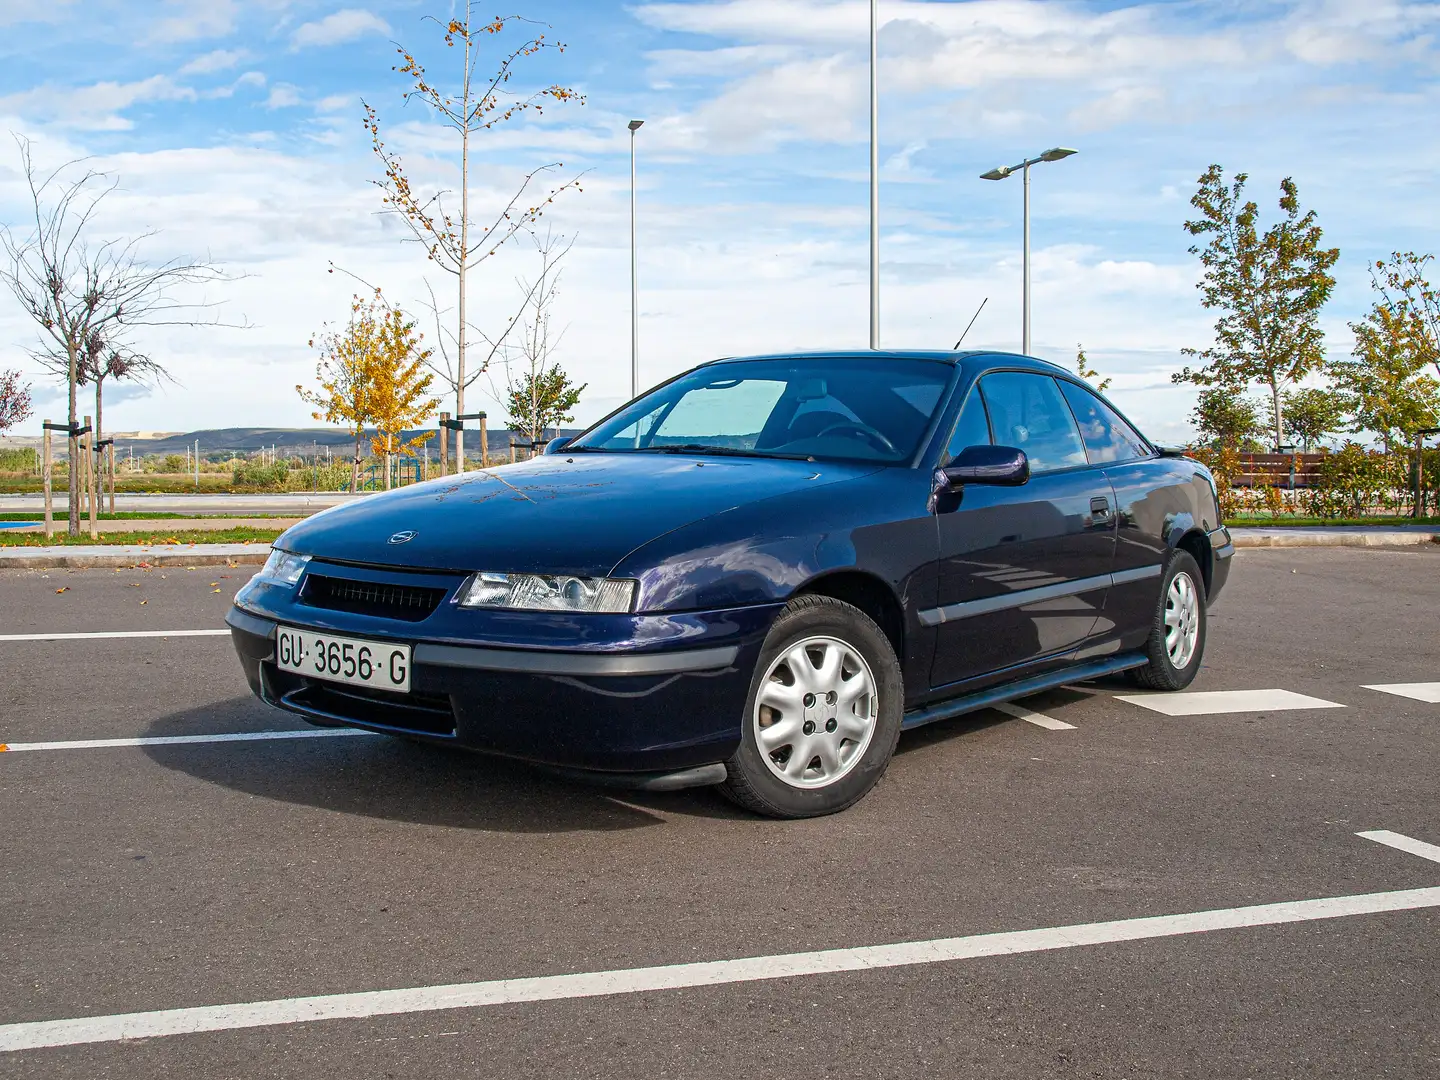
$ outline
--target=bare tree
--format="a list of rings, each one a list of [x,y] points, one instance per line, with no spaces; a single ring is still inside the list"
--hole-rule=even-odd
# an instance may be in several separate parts
[[[428,259],[456,277],[458,302],[454,334],[438,333],[436,372],[454,393],[456,414],[464,413],[464,394],[501,347],[515,324],[513,319],[496,339],[482,337],[489,350],[484,364],[468,367],[467,275],[522,231],[527,231],[561,192],[579,186],[579,176],[553,187],[542,197],[528,195],[536,179],[562,166],[557,161],[526,173],[517,190],[487,225],[471,221],[469,191],[471,137],[529,110],[542,112],[546,102],[584,101],[573,89],[554,84],[529,93],[516,94],[507,88],[519,61],[548,49],[563,51],[564,46],[528,29],[535,24],[516,16],[476,19],[473,0],[462,0],[463,15],[445,22],[428,17],[442,32],[446,48],[459,48],[461,63],[457,88],[442,89],[435,85],[413,53],[397,46],[402,62],[395,69],[413,81],[404,101],[416,100],[428,107],[442,124],[458,133],[460,141],[460,181],[458,214],[446,201],[452,194],[443,190],[427,195],[415,191],[400,160],[381,139],[377,110],[363,102],[364,122],[384,171],[384,180],[374,181],[384,192],[383,201],[426,250]],[[511,25],[525,27],[525,39],[503,51],[493,74],[483,77],[478,70],[485,38],[495,38]],[[457,461],[463,464],[463,433],[456,432]],[[432,294],[431,308],[439,322],[442,311]]]
[[[505,384],[502,390],[491,380],[492,396],[506,407],[508,423],[532,445],[544,440],[545,430],[573,420],[571,412],[588,384],[575,386],[569,376],[550,358],[564,337],[565,329],[554,330],[551,313],[557,297],[563,260],[573,246],[575,240],[556,236],[548,228],[544,237],[532,234],[541,269],[534,279],[516,279],[524,300],[517,339],[504,351]]]
[[[77,369],[77,386],[93,385],[95,398],[94,429],[95,443],[103,438],[103,390],[106,379],[127,380],[142,382],[150,380],[175,382],[174,378],[162,364],[126,345],[112,345],[107,338],[107,328],[100,327],[90,332],[84,341]],[[48,348],[31,352],[32,359],[62,379],[68,379],[69,357],[52,342]]]
[[[93,347],[101,361],[111,353],[134,356],[125,343],[130,332],[140,327],[226,325],[203,314],[217,305],[184,297],[185,289],[230,279],[210,263],[176,258],[153,265],[142,258],[140,248],[154,233],[92,242],[93,220],[103,199],[117,188],[118,181],[72,160],[47,173],[36,168],[28,140],[16,138],[33,208],[33,220],[24,236],[7,227],[0,228],[7,264],[0,267],[0,278],[39,328],[42,345],[36,354],[62,358],[68,388],[69,452],[69,533],[79,534],[78,480],[77,391],[87,378],[85,365]]]

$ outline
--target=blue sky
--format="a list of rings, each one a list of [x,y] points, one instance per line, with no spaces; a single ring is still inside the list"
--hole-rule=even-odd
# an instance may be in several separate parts
[[[1392,249],[1440,250],[1435,180],[1440,167],[1440,4],[1388,0],[1179,0],[1145,4],[1051,0],[884,0],[881,5],[882,343],[897,347],[950,347],[984,297],[989,300],[966,345],[1018,348],[1020,324],[1020,182],[984,183],[978,173],[1060,143],[1082,152],[1034,172],[1035,352],[1069,364],[1078,341],[1114,385],[1111,395],[1157,439],[1184,439],[1190,394],[1167,383],[1184,346],[1206,346],[1211,319],[1199,308],[1183,222],[1195,180],[1211,161],[1250,174],[1253,195],[1272,208],[1280,178],[1292,174],[1342,255],[1337,293],[1325,319],[1330,349],[1349,351],[1347,324],[1369,305],[1366,263]],[[120,430],[310,422],[293,388],[313,374],[312,333],[344,315],[352,283],[326,271],[332,261],[384,286],[393,301],[416,308],[426,295],[426,262],[379,211],[375,163],[359,121],[361,98],[374,104],[417,185],[453,186],[457,155],[417,107],[402,108],[393,41],[414,49],[440,79],[453,62],[422,15],[449,16],[447,0],[0,0],[0,124],[30,138],[46,163],[84,155],[121,182],[98,226],[117,234],[157,228],[150,255],[206,254],[240,279],[210,294],[252,330],[154,331],[141,344],[173,369],[178,386],[116,389],[106,425]],[[642,382],[650,383],[714,355],[866,343],[867,0],[699,0],[672,2],[522,1],[479,12],[526,15],[569,46],[521,68],[523,86],[562,81],[587,99],[479,138],[473,192],[483,210],[534,166],[563,161],[563,177],[585,172],[584,192],[567,193],[549,216],[555,229],[574,237],[554,318],[567,328],[557,356],[588,388],[579,418],[595,419],[628,393],[628,119],[639,116]],[[472,278],[482,327],[502,319],[535,258],[516,247]],[[6,298],[0,298],[0,364],[21,366],[34,335]],[[11,223],[23,215],[14,153],[0,145],[0,214]],[[36,374],[37,404],[58,416],[60,392]]]

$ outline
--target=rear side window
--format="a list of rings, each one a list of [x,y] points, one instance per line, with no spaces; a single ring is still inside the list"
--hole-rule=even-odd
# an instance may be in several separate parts
[[[1150,455],[1150,449],[1142,438],[1095,394],[1078,385],[1062,380],[1059,385],[1075,416],[1090,462],[1096,464],[1130,461]]]
[[[1073,415],[1053,377],[1029,372],[995,372],[981,377],[980,386],[989,415],[995,445],[1016,447],[1024,451],[1029,459],[1032,475],[1089,464]]]
[[[991,442],[990,432],[984,404],[977,389],[972,388],[963,405],[947,448],[946,461],[952,460],[963,450],[970,446],[987,445]]]

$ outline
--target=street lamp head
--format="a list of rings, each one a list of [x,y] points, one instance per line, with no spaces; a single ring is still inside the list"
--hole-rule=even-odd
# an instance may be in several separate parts
[[[993,180],[1001,180],[1007,178],[1014,170],[1010,167],[999,167],[980,175],[980,179]]]
[[[628,128],[632,133],[639,129],[646,121],[637,119],[629,121]]]
[[[1078,151],[1074,149],[1061,147],[1057,147],[1049,150],[1040,155],[1040,160],[1047,162],[1055,162],[1076,154]]]

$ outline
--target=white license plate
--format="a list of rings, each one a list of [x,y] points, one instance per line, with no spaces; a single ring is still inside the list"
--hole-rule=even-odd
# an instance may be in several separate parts
[[[403,693],[410,691],[411,646],[344,637],[281,626],[277,629],[276,650],[277,665],[280,669],[319,679]]]

